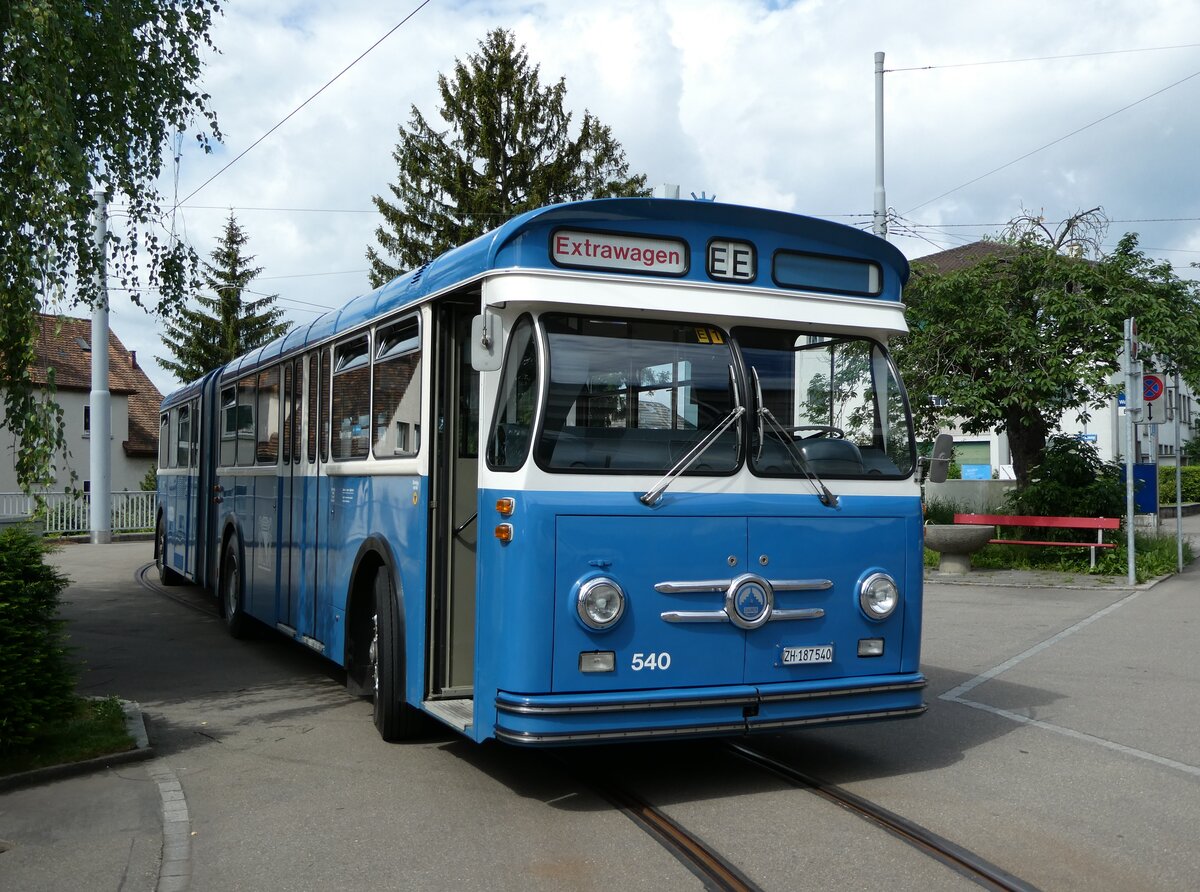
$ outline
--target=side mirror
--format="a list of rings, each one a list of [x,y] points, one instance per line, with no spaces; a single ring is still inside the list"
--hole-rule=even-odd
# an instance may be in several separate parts
[[[497,335],[499,327],[497,316],[486,312],[473,318],[471,327],[470,344],[470,357],[472,368],[479,372],[500,370],[502,363],[502,353],[499,347]]]
[[[931,455],[927,460],[929,465],[928,482],[941,483],[946,480],[953,451],[953,436],[948,433],[941,433],[936,437]]]

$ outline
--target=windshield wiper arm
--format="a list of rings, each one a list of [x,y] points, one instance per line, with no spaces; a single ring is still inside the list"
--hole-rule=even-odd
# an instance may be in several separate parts
[[[795,461],[796,465],[813,487],[821,502],[828,507],[838,508],[838,497],[833,494],[811,467],[795,444],[792,433],[781,425],[770,410],[763,405],[760,392],[757,413],[761,422],[764,418],[779,436]]]
[[[656,483],[651,489],[639,497],[639,501],[648,506],[656,505],[665,491],[676,478],[686,472],[712,445],[727,429],[744,415],[747,409],[739,402],[733,370],[730,366],[731,385],[733,390],[735,406],[716,427],[707,434]]]

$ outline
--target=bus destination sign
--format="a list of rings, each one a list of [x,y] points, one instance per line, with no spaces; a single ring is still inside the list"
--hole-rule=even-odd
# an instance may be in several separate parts
[[[688,272],[688,254],[686,244],[680,240],[559,229],[551,235],[551,261],[560,266],[642,272],[656,275],[679,276]]]

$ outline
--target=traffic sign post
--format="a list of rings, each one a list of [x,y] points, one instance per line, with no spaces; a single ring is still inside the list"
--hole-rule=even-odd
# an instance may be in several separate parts
[[[1126,517],[1127,539],[1127,575],[1130,586],[1136,584],[1134,521],[1135,512],[1134,497],[1134,468],[1136,445],[1136,421],[1140,419],[1143,388],[1139,387],[1141,372],[1137,359],[1138,348],[1136,319],[1132,317],[1125,320],[1121,368],[1125,372],[1126,414]]]

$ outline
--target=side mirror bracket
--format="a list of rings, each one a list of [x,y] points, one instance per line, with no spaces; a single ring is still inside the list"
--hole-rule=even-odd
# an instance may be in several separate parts
[[[499,343],[499,320],[497,316],[486,311],[472,319],[470,339],[470,357],[472,368],[478,371],[495,371],[501,369],[502,353]]]

